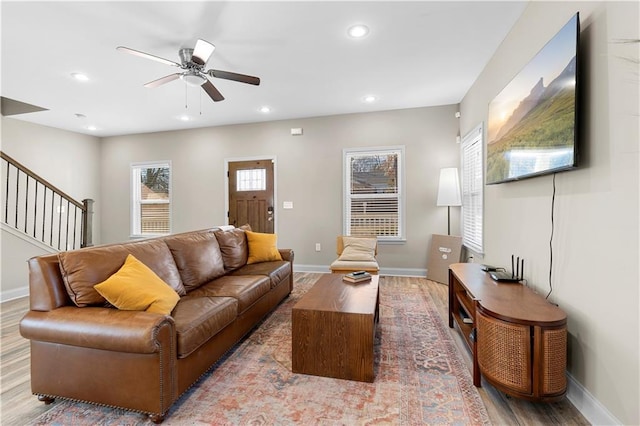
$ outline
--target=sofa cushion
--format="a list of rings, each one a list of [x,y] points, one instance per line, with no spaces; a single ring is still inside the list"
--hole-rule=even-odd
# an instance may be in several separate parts
[[[198,297],[204,296],[213,297],[234,297],[238,302],[237,313],[240,314],[253,305],[256,301],[269,292],[271,287],[269,277],[260,275],[254,276],[232,276],[226,275],[204,285],[188,294],[191,296]]]
[[[172,313],[176,328],[177,340],[177,352],[178,358],[185,358],[229,324],[237,317],[237,300],[231,297],[195,297],[191,295],[182,297]]]
[[[110,303],[117,308],[123,310],[146,311],[169,315],[181,297],[149,268],[133,256],[129,254],[121,268],[106,280],[93,287]]]
[[[276,261],[272,262],[264,262],[252,264],[248,264],[230,274],[234,276],[251,275],[264,275],[269,277],[271,288],[275,287],[292,273],[291,268],[291,263],[287,261]]]
[[[260,233],[248,231],[246,233],[248,245],[248,255],[247,264],[252,264],[261,262],[276,261],[283,260],[277,248],[277,234]]]
[[[213,230],[205,230],[207,231],[191,232],[169,236],[164,239],[173,256],[180,274],[183,284],[187,292],[191,291],[203,284],[225,274],[223,259],[219,245]]]
[[[225,271],[229,271],[237,269],[246,264],[248,257],[248,246],[245,231],[252,230],[248,224],[240,227],[228,230],[216,230],[214,233],[218,241],[224,262]]]
[[[94,285],[104,281],[120,269],[129,253],[148,267],[181,296],[186,294],[179,272],[170,251],[164,241],[157,239],[143,241],[94,247],[58,253],[58,255],[62,277],[69,296],[75,305],[80,307],[94,305],[104,305],[107,301],[94,289]]]

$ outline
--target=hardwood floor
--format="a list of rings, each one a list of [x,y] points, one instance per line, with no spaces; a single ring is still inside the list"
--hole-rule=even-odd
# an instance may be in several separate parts
[[[40,415],[52,407],[39,402],[30,390],[29,353],[29,342],[20,336],[18,329],[19,321],[28,309],[28,298],[22,298],[0,304],[0,323],[1,327],[0,352],[0,425],[28,425]],[[478,389],[493,424],[500,425],[585,425],[589,424],[576,408],[566,399],[556,403],[544,404],[530,402],[508,397],[483,381],[482,387]],[[397,277],[385,277],[385,280],[400,280],[408,284],[426,286],[437,306],[442,319],[447,323],[448,295],[447,286],[421,278]],[[458,332],[450,329],[459,351],[471,370],[471,357]],[[296,279],[308,279],[315,274],[305,273],[295,273]]]
[[[498,391],[491,385],[487,383],[482,379],[482,386],[478,390],[493,424],[498,425],[584,425],[590,424],[574,406],[566,398],[558,402],[552,403],[535,403],[510,397],[503,393]],[[448,286],[421,278],[390,277],[386,279],[417,280],[417,283],[427,285],[430,293],[437,306],[443,321],[448,324]],[[471,354],[458,331],[454,329],[449,329],[457,345],[458,350],[462,355],[471,373],[472,359]]]

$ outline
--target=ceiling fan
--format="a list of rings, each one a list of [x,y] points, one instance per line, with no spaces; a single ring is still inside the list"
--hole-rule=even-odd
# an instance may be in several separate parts
[[[231,72],[212,69],[205,70],[205,66],[215,49],[214,45],[202,39],[198,39],[193,49],[189,48],[181,48],[178,53],[182,63],[179,63],[150,54],[122,46],[117,47],[118,50],[138,56],[180,68],[182,71],[160,78],[144,84],[145,87],[153,88],[177,79],[181,79],[191,86],[201,86],[214,102],[223,101],[225,98],[211,82],[207,77],[215,77],[255,85],[260,85],[260,78],[252,76]]]

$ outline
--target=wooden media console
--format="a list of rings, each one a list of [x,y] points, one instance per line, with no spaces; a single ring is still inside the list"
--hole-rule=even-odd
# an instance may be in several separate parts
[[[519,283],[503,283],[495,281],[481,269],[481,264],[460,263],[449,266],[449,327],[457,326],[472,353],[473,361],[473,382],[478,388],[481,384],[481,375],[500,391],[513,396],[533,401],[557,401],[566,394],[567,320],[564,312],[528,287]]]

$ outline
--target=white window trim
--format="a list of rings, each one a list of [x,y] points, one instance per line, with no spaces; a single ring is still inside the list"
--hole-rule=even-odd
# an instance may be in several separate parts
[[[404,169],[405,155],[405,145],[399,145],[397,146],[365,147],[361,148],[347,148],[343,149],[343,235],[349,235],[350,231],[350,209],[347,207],[350,206],[350,165],[348,160],[350,156],[355,154],[359,155],[366,154],[378,155],[384,153],[396,152],[399,154],[397,167],[398,169],[398,205],[399,211],[398,236],[394,237],[378,236],[378,242],[382,244],[397,244],[406,242],[406,212],[405,173]]]
[[[463,137],[460,147],[461,162],[462,198],[462,214],[461,218],[462,238],[463,245],[468,249],[477,254],[482,255],[484,248],[484,180],[485,176],[484,157],[484,134],[483,123],[481,123]],[[467,167],[465,153],[466,148],[475,144],[479,144],[475,147],[479,152],[480,160],[479,164],[480,179],[476,184],[478,188],[478,192],[476,200],[480,202],[479,211],[481,217],[479,225],[480,229],[479,238],[473,238],[465,234],[468,216],[471,212],[472,207],[468,205],[469,197],[468,178],[468,174],[465,168]]]
[[[131,206],[130,210],[131,214],[131,222],[130,238],[147,238],[166,235],[161,233],[141,233],[140,230],[141,225],[140,220],[140,170],[142,168],[153,168],[168,167],[170,175],[169,178],[169,201],[157,200],[152,200],[145,202],[148,204],[169,204],[169,235],[173,229],[172,218],[172,171],[171,160],[165,161],[137,162],[130,164],[131,190],[131,194],[130,198]]]

